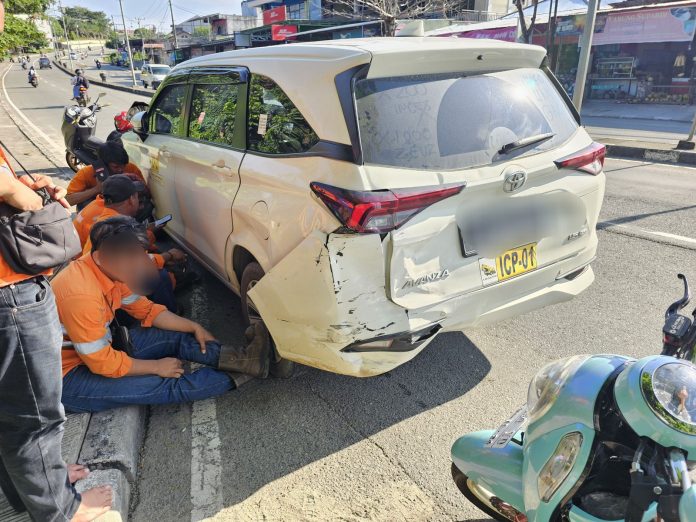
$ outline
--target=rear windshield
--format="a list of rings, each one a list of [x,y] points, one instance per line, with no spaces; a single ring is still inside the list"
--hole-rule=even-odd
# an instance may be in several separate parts
[[[151,67],[152,73],[152,74],[159,75],[165,75],[169,73],[170,69],[169,67]]]
[[[554,148],[569,139],[579,126],[565,102],[544,72],[538,69],[525,68],[471,76],[455,75],[423,75],[360,80],[356,83],[355,94],[364,163],[408,168],[433,170],[458,169],[485,165]],[[519,140],[553,133],[552,138],[501,154],[503,146]]]

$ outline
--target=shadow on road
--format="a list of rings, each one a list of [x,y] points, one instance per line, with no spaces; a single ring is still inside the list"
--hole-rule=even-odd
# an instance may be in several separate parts
[[[670,209],[627,216],[614,218],[607,221],[602,221],[597,224],[597,228],[600,230],[614,225],[630,223],[642,220],[649,217],[669,214],[696,209],[696,205],[691,205]]]

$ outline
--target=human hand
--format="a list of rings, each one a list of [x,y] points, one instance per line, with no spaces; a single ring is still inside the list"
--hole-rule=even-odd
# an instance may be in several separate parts
[[[172,248],[167,251],[169,255],[170,259],[168,260],[168,264],[179,264],[185,262],[187,259],[187,255],[181,250],[176,248]]]
[[[49,176],[41,174],[32,174],[33,180],[28,176],[22,176],[20,179],[24,184],[33,190],[45,189],[46,191],[53,200],[58,202],[67,209],[71,206],[64,200],[67,193],[65,188],[56,185]]]
[[[178,358],[168,357],[156,361],[156,374],[163,378],[178,378],[185,374],[182,363]]]
[[[192,333],[193,335],[199,343],[201,348],[201,353],[206,354],[206,342],[216,341],[216,339],[213,335],[200,325],[194,322],[195,325]]]

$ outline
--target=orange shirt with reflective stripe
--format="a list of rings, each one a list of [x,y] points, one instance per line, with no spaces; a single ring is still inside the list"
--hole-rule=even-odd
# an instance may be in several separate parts
[[[94,187],[97,185],[97,181],[94,167],[91,165],[87,165],[79,170],[71,180],[67,188],[67,193],[71,194],[83,191]],[[134,163],[128,163],[124,169],[124,174],[134,174],[140,178],[144,184],[145,180],[139,168]]]
[[[15,272],[6,262],[0,255],[0,288],[11,284],[20,282],[35,276]],[[0,147],[0,176],[10,176],[16,179],[17,177],[2,149]],[[40,275],[50,275],[51,271],[47,270]],[[2,198],[0,198],[0,202],[3,202]]]
[[[94,262],[89,253],[72,262],[52,280],[58,312],[67,343],[62,350],[62,370],[63,376],[79,365],[86,365],[93,373],[107,377],[116,378],[126,375],[132,367],[132,360],[126,353],[115,349],[111,345],[111,334],[108,326],[114,318],[115,310],[122,309],[141,322],[141,326],[150,327],[154,319],[162,312],[166,310],[164,306],[153,303],[145,297],[134,294],[123,283],[111,281]]]

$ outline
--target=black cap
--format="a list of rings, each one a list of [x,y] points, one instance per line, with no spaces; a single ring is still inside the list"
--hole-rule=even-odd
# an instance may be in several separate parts
[[[106,204],[111,204],[123,202],[141,190],[142,190],[142,183],[133,181],[127,175],[119,174],[117,175],[111,175],[104,180],[102,187],[102,193]]]

